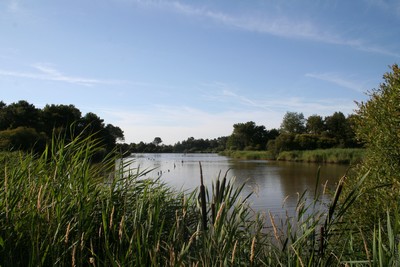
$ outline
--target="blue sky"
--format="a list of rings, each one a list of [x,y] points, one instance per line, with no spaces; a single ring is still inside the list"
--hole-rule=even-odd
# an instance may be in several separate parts
[[[234,123],[253,121],[270,129],[279,127],[283,116],[288,111],[302,112],[307,117],[314,114],[327,116],[338,110],[349,115],[356,107],[354,102],[368,99],[365,93],[370,89],[377,88],[382,81],[382,75],[389,70],[388,66],[400,61],[400,1],[368,0],[341,1],[329,0],[300,1],[296,0],[209,1],[81,0],[55,1],[3,0],[0,4],[0,99],[8,104],[24,99],[40,108],[48,104],[73,104],[83,112],[94,112],[107,122],[120,127],[125,132],[126,142],[150,142],[158,135],[167,145],[189,138],[214,138],[231,134]]]

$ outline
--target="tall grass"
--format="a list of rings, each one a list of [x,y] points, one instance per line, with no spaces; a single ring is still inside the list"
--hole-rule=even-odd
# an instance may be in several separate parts
[[[378,223],[374,232],[364,232],[361,227],[343,219],[348,209],[358,198],[364,177],[344,198],[341,193],[346,179],[341,180],[329,204],[320,201],[318,183],[315,190],[315,199],[305,200],[305,192],[299,196],[296,215],[280,219],[271,214],[263,214],[252,211],[247,197],[242,194],[244,185],[236,185],[226,172],[223,177],[219,176],[210,189],[204,186],[192,192],[178,192],[159,181],[146,178],[147,170],[128,170],[129,162],[119,161],[112,154],[99,163],[93,163],[92,157],[100,149],[96,141],[89,138],[83,139],[79,137],[66,144],[62,139],[54,139],[42,155],[21,154],[11,160],[3,159],[2,166],[0,201],[0,266],[325,266],[366,264],[372,266],[396,265],[398,261],[399,239],[399,217],[389,218],[385,228]],[[366,245],[356,247],[357,241],[365,241]],[[199,165],[201,179],[203,174]]]
[[[247,150],[243,151],[236,150],[238,151],[226,150],[219,153],[221,155],[230,157],[238,159],[253,160],[271,160],[275,159],[274,154],[269,151],[251,151]]]
[[[323,163],[333,163],[350,164],[357,163],[361,161],[364,155],[364,149],[346,148],[345,149],[339,148],[335,148],[333,149],[323,149],[300,151],[286,151],[282,152],[278,155],[277,160],[290,161],[312,162]]]

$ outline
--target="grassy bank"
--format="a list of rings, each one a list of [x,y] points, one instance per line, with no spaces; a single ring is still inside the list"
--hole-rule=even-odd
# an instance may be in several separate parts
[[[360,162],[364,155],[364,149],[355,149],[351,148],[343,149],[336,148],[332,149],[324,149],[301,151],[283,151],[276,157],[269,151],[224,151],[218,154],[225,156],[231,157],[236,159],[257,160],[270,160],[291,161],[304,162],[327,163],[337,163],[346,164]]]
[[[230,157],[237,159],[254,160],[273,160],[275,159],[273,155],[273,154],[268,151],[240,151],[227,150],[220,152],[219,155]]]
[[[323,149],[304,151],[286,151],[282,152],[278,155],[277,160],[286,161],[310,162],[323,163],[338,163],[345,164],[356,163],[361,161],[364,155],[365,150],[363,149],[346,148],[342,149],[336,148],[334,149]]]
[[[347,209],[358,198],[361,182],[356,186],[344,200],[341,194],[344,181],[340,182],[330,204],[320,203],[318,193],[315,199],[305,200],[305,194],[299,196],[296,216],[279,220],[272,214],[265,215],[253,212],[242,192],[243,186],[234,185],[228,174],[220,176],[210,189],[202,186],[192,192],[177,192],[159,181],[146,178],[146,171],[127,169],[127,163],[115,167],[116,158],[110,156],[98,164],[92,165],[91,158],[98,149],[95,141],[77,139],[68,144],[55,140],[42,155],[20,155],[17,160],[5,160],[1,162],[2,173],[0,179],[0,266],[326,266],[349,265],[360,263],[376,266],[386,266],[395,260],[400,231],[399,227],[391,227],[391,220],[370,232],[361,232],[361,228],[343,219]],[[365,237],[373,242],[374,250],[369,251],[367,246],[357,246],[356,240],[361,240]],[[200,184],[203,179],[199,165],[199,177],[191,177]],[[391,245],[386,247],[387,235]],[[272,228],[265,228],[268,223]]]

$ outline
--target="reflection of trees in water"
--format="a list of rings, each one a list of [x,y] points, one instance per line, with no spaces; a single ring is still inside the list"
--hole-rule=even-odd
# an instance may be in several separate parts
[[[297,202],[297,192],[301,193],[307,189],[309,193],[313,194],[315,188],[318,165],[301,163],[279,162],[253,160],[249,161],[239,160],[233,160],[213,154],[147,154],[146,156],[137,158],[136,164],[140,163],[142,167],[157,167],[153,176],[156,177],[157,172],[162,172],[162,180],[165,182],[178,189],[193,189],[199,186],[200,181],[199,179],[200,175],[198,162],[201,161],[203,167],[204,179],[206,185],[210,187],[212,182],[216,180],[220,170],[222,177],[228,169],[230,169],[227,176],[229,180],[235,177],[235,184],[238,186],[246,182],[246,186],[243,193],[247,194],[254,191],[254,195],[251,199],[253,205],[256,210],[271,210],[281,214],[285,211],[282,208],[282,203],[285,197],[290,196],[286,201],[286,207],[294,207]],[[321,178],[319,183],[321,189],[327,178],[332,186],[345,173],[347,166],[339,165],[323,165],[321,168]],[[312,199],[312,194],[308,197]]]
[[[307,197],[312,200],[317,180],[318,165],[313,164],[282,162],[242,161],[236,161],[232,163],[232,173],[236,178],[237,183],[240,184],[247,181],[247,185],[255,189],[256,196],[252,198],[256,209],[271,209],[276,211],[283,212],[282,205],[285,198],[285,207],[291,209],[295,207],[297,203],[298,195],[307,190]],[[320,172],[319,189],[321,190],[328,179],[328,184],[332,187],[345,172],[347,167],[342,165],[322,165]],[[247,187],[248,193],[252,190]]]

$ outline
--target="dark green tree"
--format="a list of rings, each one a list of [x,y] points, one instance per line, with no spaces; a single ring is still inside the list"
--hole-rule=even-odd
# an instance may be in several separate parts
[[[296,134],[300,134],[305,132],[305,119],[303,113],[291,112],[287,112],[284,116],[281,124],[280,129],[282,133]]]
[[[67,139],[69,139],[73,136],[70,135],[77,135],[78,130],[73,124],[80,121],[82,115],[79,109],[78,109],[73,105],[57,105],[51,104],[53,105],[47,105],[43,108],[42,117],[43,129],[49,138],[53,133],[53,132],[65,134]]]
[[[324,121],[322,117],[318,115],[312,115],[307,118],[306,127],[306,129],[307,133],[312,134],[318,135],[322,134],[325,130],[325,126]]]
[[[14,129],[18,127],[23,127],[32,128],[38,130],[40,129],[40,120],[41,110],[38,109],[33,105],[24,100],[19,101],[11,104],[7,106],[3,106],[1,119],[4,120],[0,124],[3,128],[0,130],[10,129]]]
[[[265,149],[268,139],[267,140],[268,134],[264,126],[257,126],[254,121],[250,121],[245,123],[238,123],[233,125],[233,131],[227,142],[227,146],[231,149],[236,149],[240,150],[247,149],[257,149],[255,150]]]
[[[155,137],[153,141],[153,142],[157,147],[159,145],[163,142],[161,138],[159,137]]]
[[[338,144],[342,146],[345,146],[346,137],[346,133],[348,129],[347,121],[345,115],[341,112],[335,112],[334,114],[325,118],[326,131],[329,137],[335,138],[336,139]]]

